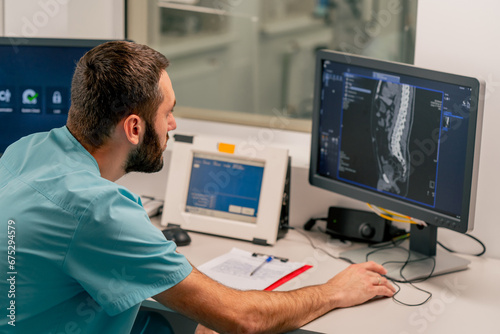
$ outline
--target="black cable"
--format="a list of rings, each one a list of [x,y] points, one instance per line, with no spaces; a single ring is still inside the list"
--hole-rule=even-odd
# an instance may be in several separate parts
[[[304,230],[309,231],[313,228],[317,221],[320,220],[326,221],[328,219],[326,218],[310,218],[304,225]]]
[[[385,249],[389,249],[395,247],[401,248],[408,251],[408,257],[406,261],[389,261],[381,265],[384,265],[390,263],[405,263],[400,270],[400,274],[404,281],[394,279],[386,276],[385,277],[396,285],[398,289],[397,290],[392,297],[395,302],[407,306],[419,306],[424,304],[432,297],[432,293],[415,286],[413,283],[420,282],[424,281],[430,277],[434,271],[435,267],[435,261],[433,257],[429,257],[434,260],[434,264],[431,272],[428,277],[415,280],[408,280],[403,276],[403,271],[407,264],[424,260],[427,260],[428,258],[419,259],[415,260],[410,260],[411,255],[410,251],[398,245],[404,241],[404,238],[399,240],[387,242],[390,246],[381,247],[373,246],[374,250],[366,255],[368,261],[368,256],[374,253]],[[405,303],[394,297],[401,291],[401,287],[396,283],[408,283],[416,289],[421,291],[429,295],[423,302],[416,304],[411,304]],[[345,261],[350,264],[355,264],[349,259],[345,258],[336,256],[331,254],[325,250],[321,248],[316,246],[310,237],[305,233],[293,227],[288,227],[288,229],[292,229],[296,231],[307,239],[313,249],[322,251],[327,255],[334,259],[339,260]]]
[[[400,300],[399,300],[393,296],[393,300],[397,303],[407,306],[419,306],[423,305],[429,301],[432,297],[432,293],[431,292],[418,287],[414,285],[414,282],[408,280],[404,277],[403,272],[404,269],[408,263],[413,262],[420,261],[418,260],[414,260],[416,261],[409,261],[403,265],[400,271],[400,274],[406,282],[416,289],[428,295],[428,296],[425,300],[420,303],[415,304],[411,304],[405,303]],[[423,282],[431,277],[435,269],[436,263],[436,261],[434,257],[427,257],[429,258],[425,258],[419,260],[431,259],[433,260],[433,266],[428,276],[419,280],[419,282]],[[409,250],[408,249],[409,254],[408,261],[409,259],[411,254]]]
[[[349,259],[345,258],[336,256],[321,248],[316,246],[310,237],[305,233],[293,227],[288,227],[288,229],[292,229],[296,231],[307,239],[313,249],[322,251],[323,252],[327,255],[334,259],[338,260],[342,260],[347,262],[350,264],[355,264]]]
[[[404,236],[399,236],[391,240],[385,242],[374,244],[370,244],[369,243],[368,248],[373,248],[375,249],[389,247],[387,248],[392,248],[389,246],[398,246],[402,243],[407,239],[409,238],[409,234],[408,234]]]
[[[366,261],[369,261],[369,256],[383,250],[399,248],[400,249],[407,251],[408,255],[407,259],[404,261],[388,261],[381,264],[383,266],[384,266],[390,263],[404,263],[400,269],[399,273],[403,280],[398,280],[384,275],[384,277],[392,282],[399,289],[395,292],[392,297],[393,301],[401,305],[414,307],[423,305],[429,301],[433,297],[431,292],[418,287],[413,284],[423,282],[430,278],[434,272],[436,264],[435,257],[427,257],[419,259],[414,260],[410,260],[411,256],[411,251],[403,247],[399,246],[403,240],[398,240],[392,243],[392,245],[374,247],[373,246],[374,250],[366,254]],[[425,277],[412,280],[408,280],[404,275],[404,269],[411,263],[432,259],[433,261],[433,265],[429,274]],[[406,303],[396,298],[400,291],[401,291],[401,287],[396,283],[409,284],[414,288],[428,295],[426,299],[420,303],[412,304]]]
[[[482,248],[482,251],[476,254],[470,254],[456,251],[449,248],[445,246],[440,242],[439,241],[436,243],[449,252],[454,253],[466,255],[469,255],[478,257],[483,255],[486,251],[486,247],[484,243],[477,238],[471,235],[466,233],[467,234],[463,234],[474,240],[480,244]]]
[[[398,280],[394,278],[387,277],[385,278],[389,279],[394,282],[403,283],[419,283],[429,279],[432,275],[435,269],[436,262],[434,257],[430,256],[412,260],[410,260],[411,256],[411,251],[404,247],[401,247],[397,244],[393,246],[379,247],[370,252],[366,254],[366,261],[369,261],[369,256],[377,252],[389,249],[395,249],[397,248],[405,251],[409,254],[406,260],[397,261],[395,260],[391,261],[387,261],[381,264],[383,266],[390,264],[403,264],[400,270],[400,274],[403,280]],[[412,263],[424,261],[429,260],[429,259],[433,260],[433,267],[431,268],[431,272],[427,276],[420,278],[409,280],[404,277],[403,271],[406,266]]]
[[[423,305],[429,301],[432,297],[432,292],[425,290],[414,285],[414,283],[420,283],[429,279],[433,274],[436,267],[436,260],[433,256],[412,260],[410,260],[411,256],[411,250],[399,246],[403,241],[409,237],[409,235],[402,238],[400,237],[395,240],[393,240],[373,245],[368,245],[369,248],[373,248],[374,250],[366,254],[366,261],[369,261],[369,256],[383,250],[398,248],[402,249],[408,252],[408,258],[404,261],[388,261],[383,263],[382,266],[393,263],[398,264],[403,264],[399,272],[403,280],[398,280],[384,275],[384,277],[392,282],[397,288],[397,290],[392,297],[393,301],[401,305],[414,307]],[[432,259],[433,263],[430,273],[424,277],[411,280],[406,279],[404,275],[404,270],[409,264]],[[397,294],[402,290],[398,283],[403,284],[409,284],[414,288],[428,295],[424,301],[414,304],[408,304],[396,298]],[[308,240],[312,248],[323,252],[332,258],[338,260],[342,260],[351,264],[355,263],[349,259],[332,255],[324,249],[317,247],[308,235],[293,227],[287,227],[290,229],[294,229]],[[485,244],[475,237],[469,234],[464,234],[467,236],[475,240],[482,246],[483,250],[477,254],[468,254],[466,255],[481,256],[486,252],[486,248]],[[315,224],[317,220],[326,220],[326,218],[312,218],[305,224],[304,229],[310,231]],[[445,246],[439,241],[437,243],[446,250],[453,253],[466,254],[464,253],[460,253]]]

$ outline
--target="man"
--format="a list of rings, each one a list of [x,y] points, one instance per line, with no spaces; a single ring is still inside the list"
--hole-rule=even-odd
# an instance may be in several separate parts
[[[148,47],[128,42],[108,42],[89,51],[78,63],[72,82],[72,103],[66,127],[26,137],[10,146],[0,160],[0,228],[7,232],[9,226],[15,227],[15,331],[21,333],[129,333],[142,300],[152,297],[169,308],[184,314],[209,328],[222,332],[281,332],[297,328],[333,309],[362,303],[376,296],[392,296],[394,289],[383,276],[387,271],[373,262],[351,266],[324,284],[287,292],[237,291],[221,285],[197,271],[149,221],[138,197],[114,182],[130,171],[155,172],[163,167],[162,153],[167,146],[168,132],[176,128],[173,109],[176,102],[172,85],[166,70],[168,62],[164,56]],[[2,305],[9,289],[11,282],[1,280]],[[9,318],[0,317],[0,328],[10,330]],[[0,258],[2,272],[8,272],[7,256]],[[7,246],[9,238],[1,232],[0,243]],[[198,332],[206,331],[206,327],[200,326]]]

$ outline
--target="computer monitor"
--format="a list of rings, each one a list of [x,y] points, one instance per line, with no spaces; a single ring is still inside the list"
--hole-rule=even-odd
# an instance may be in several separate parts
[[[331,51],[323,50],[317,53],[309,181],[313,185],[411,217],[427,226],[411,224],[410,239],[411,261],[405,265],[403,276],[400,271],[410,253],[394,248],[374,251],[374,248],[349,251],[341,255],[355,262],[370,260],[389,264],[391,277],[409,279],[466,269],[468,262],[459,257],[452,257],[436,248],[438,226],[463,233],[473,229],[484,94],[484,88],[477,79],[401,64]]]
[[[35,132],[45,131],[65,125],[70,104],[70,90],[73,73],[77,62],[88,50],[106,41],[103,40],[63,39],[49,39],[2,37],[0,41],[0,123],[2,127],[0,134],[0,156],[9,145],[22,137]]]

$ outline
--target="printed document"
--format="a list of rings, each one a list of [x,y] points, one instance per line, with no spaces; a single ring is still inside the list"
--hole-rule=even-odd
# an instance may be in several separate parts
[[[260,254],[255,256],[250,252],[235,248],[234,247],[231,251],[208,262],[198,267],[198,270],[215,280],[227,286],[241,290],[264,290],[271,286],[276,287],[282,279],[281,284],[311,267],[304,263],[288,261],[284,262],[274,257],[272,261],[266,261],[269,255]]]

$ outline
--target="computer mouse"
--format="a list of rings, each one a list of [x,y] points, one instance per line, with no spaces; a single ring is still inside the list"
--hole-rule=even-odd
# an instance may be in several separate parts
[[[175,242],[177,246],[186,246],[190,244],[191,240],[190,236],[188,235],[187,231],[186,231],[179,227],[168,227],[162,231],[166,239]]]

